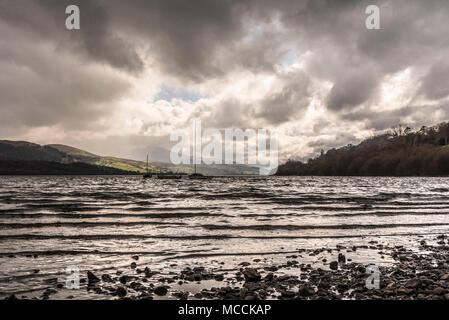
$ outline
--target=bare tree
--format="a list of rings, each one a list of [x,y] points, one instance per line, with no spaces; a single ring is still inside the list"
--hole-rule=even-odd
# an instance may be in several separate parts
[[[399,136],[405,136],[411,132],[412,131],[410,127],[400,124],[396,125],[398,126],[393,126],[391,129],[391,134],[396,137]]]

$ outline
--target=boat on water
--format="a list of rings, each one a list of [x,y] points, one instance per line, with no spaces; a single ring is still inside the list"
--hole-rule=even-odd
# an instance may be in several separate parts
[[[203,175],[204,174],[198,173],[195,173],[191,174],[187,177],[190,179],[207,179],[211,178],[211,177]]]
[[[171,174],[153,174],[149,173],[151,174],[144,174],[143,177],[145,179],[151,178],[152,179],[172,180],[178,179],[182,179],[185,175]]]
[[[193,180],[210,179],[212,178],[210,176],[206,176],[202,174],[197,172],[196,158],[196,154],[195,156],[194,167],[194,173],[189,175],[188,175],[184,173],[174,173],[170,171],[169,172],[159,173],[150,173],[149,168],[149,154],[147,154],[146,173],[143,174],[143,178],[146,179],[152,178],[155,179],[172,180],[188,178]]]
[[[160,174],[159,176],[159,174],[155,177],[158,179],[172,180],[177,179],[182,179],[183,176],[182,175],[170,174],[164,174],[166,175]]]
[[[197,166],[195,162],[194,164],[194,173],[189,175],[188,176],[189,179],[204,179],[208,178],[206,176],[202,174],[197,172]]]
[[[147,154],[146,172],[146,173],[143,174],[143,178],[145,179],[152,178],[153,176],[153,174],[149,172],[149,154]]]
[[[169,172],[157,173],[153,173],[149,171],[149,154],[147,154],[146,174],[145,172],[142,177],[145,179],[150,179],[150,178],[154,179],[173,180],[178,179],[182,179],[183,177],[187,177],[187,174],[182,174],[174,173],[170,171]]]
[[[194,173],[189,175],[188,178],[190,179],[194,179],[198,180],[203,179],[210,179],[211,177],[203,175],[203,174],[197,172],[196,154],[196,152],[195,151],[194,153]],[[194,150],[196,151],[196,130],[195,132],[194,141],[195,145]],[[200,143],[201,145],[201,142]]]
[[[193,179],[198,180],[207,179],[211,177],[208,177],[203,174],[196,171],[196,132],[195,130],[195,135],[193,140],[195,145],[193,150],[195,150],[193,153],[193,171],[195,171],[191,174],[189,174],[189,179]],[[200,140],[200,144],[201,146],[201,142]],[[201,137],[200,138],[201,140]]]

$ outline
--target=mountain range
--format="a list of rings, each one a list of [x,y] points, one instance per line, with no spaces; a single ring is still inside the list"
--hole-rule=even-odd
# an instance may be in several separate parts
[[[70,146],[58,144],[41,145],[24,141],[18,141],[0,140],[0,175],[17,174],[133,174],[141,174],[146,172],[147,162],[120,158],[109,156],[102,156],[80,149]],[[198,172],[208,175],[231,175],[254,174],[258,174],[258,169],[244,165],[198,165]],[[152,173],[173,172],[193,173],[193,167],[188,165],[174,165],[170,163],[158,162],[150,162],[148,170]]]

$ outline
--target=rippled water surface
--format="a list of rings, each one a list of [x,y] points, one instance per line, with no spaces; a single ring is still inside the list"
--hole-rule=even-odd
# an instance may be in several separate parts
[[[104,272],[129,265],[131,255],[140,255],[139,263],[167,272],[191,263],[231,266],[245,258],[275,257],[282,253],[296,252],[300,248],[325,248],[340,245],[367,245],[374,240],[388,244],[413,246],[418,239],[449,232],[449,178],[274,177],[266,178],[217,178],[210,180],[144,180],[140,177],[122,177],[0,177],[0,294],[26,293],[42,288],[43,279],[56,275],[63,275],[67,266],[76,265],[83,271],[92,270]],[[372,253],[359,259],[377,259]]]

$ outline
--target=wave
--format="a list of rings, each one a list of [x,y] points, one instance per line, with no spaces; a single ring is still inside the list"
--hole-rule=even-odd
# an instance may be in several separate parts
[[[111,240],[150,239],[184,240],[212,240],[247,239],[265,240],[276,239],[339,239],[350,238],[389,237],[402,236],[400,237],[411,236],[438,235],[442,232],[430,232],[426,231],[421,233],[404,232],[400,233],[378,234],[337,235],[264,235],[258,235],[240,236],[226,234],[214,235],[186,235],[182,236],[170,235],[148,235],[126,234],[91,235],[49,235],[29,234],[7,235],[0,235],[0,240],[50,240],[54,239],[61,240]]]
[[[212,225],[214,224],[201,225],[202,228],[209,230],[256,230],[260,231],[277,230],[314,230],[321,229],[325,230],[330,229],[337,230],[335,229],[340,229],[344,230],[349,229],[353,230],[360,229],[372,229],[395,228],[405,227],[410,228],[424,227],[439,226],[449,226],[449,223],[422,223],[420,224],[350,224],[328,225],[237,225]]]
[[[185,226],[187,223],[171,222],[145,221],[140,221],[124,222],[114,221],[112,222],[60,222],[38,223],[0,223],[0,229],[32,229],[52,227],[58,228],[59,227],[66,227],[87,228],[91,228],[105,226],[112,226],[110,227],[119,226],[127,226],[150,225],[167,225],[167,224],[175,226]]]
[[[98,218],[144,218],[167,219],[189,218],[196,217],[204,217],[208,216],[212,217],[216,217],[229,216],[221,213],[199,212],[177,212],[175,213],[140,213],[136,214],[118,213],[82,213],[78,214],[74,213],[16,213],[6,214],[4,213],[0,214],[0,219],[5,218],[42,218],[47,217],[63,219],[70,219],[79,218],[83,219]]]

